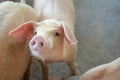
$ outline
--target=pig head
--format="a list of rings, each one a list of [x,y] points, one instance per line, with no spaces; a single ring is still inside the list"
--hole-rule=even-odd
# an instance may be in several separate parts
[[[14,37],[20,41],[29,41],[29,46],[33,56],[34,56],[40,60],[47,62],[65,61],[73,61],[73,60],[75,56],[76,51],[76,47],[77,41],[75,37],[71,31],[68,26],[66,26],[64,22],[55,20],[53,19],[47,19],[49,20],[45,20],[41,22],[35,22],[33,21],[27,22],[19,26],[15,29],[9,33],[10,35]]]

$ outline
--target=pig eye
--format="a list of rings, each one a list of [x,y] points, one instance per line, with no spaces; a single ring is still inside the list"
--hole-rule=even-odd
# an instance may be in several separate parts
[[[55,35],[59,37],[60,36],[59,32],[56,32]]]
[[[36,33],[38,32],[34,32],[34,35],[38,34]]]

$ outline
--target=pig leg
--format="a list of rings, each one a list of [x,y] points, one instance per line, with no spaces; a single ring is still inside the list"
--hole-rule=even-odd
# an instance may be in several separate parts
[[[79,73],[79,72],[76,67],[76,63],[74,62],[67,62],[68,67],[70,68],[71,74],[73,76],[80,74]]]
[[[49,68],[48,63],[47,63],[40,61],[39,61],[41,65],[42,70],[43,80],[49,80]]]

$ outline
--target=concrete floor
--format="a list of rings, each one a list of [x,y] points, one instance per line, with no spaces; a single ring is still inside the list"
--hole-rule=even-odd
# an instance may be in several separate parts
[[[75,28],[76,36],[79,42],[78,45],[79,45],[78,50],[77,56],[76,60],[78,65],[78,68],[81,74],[82,74],[91,68],[96,66],[102,64],[109,62],[119,57],[120,55],[120,0],[74,0],[76,9],[76,21]],[[59,77],[68,77],[69,70],[65,63],[56,63],[51,65],[50,66],[50,75],[53,76],[53,75]],[[39,80],[41,79],[40,68],[39,63],[38,63],[35,61],[33,61],[33,76],[32,80]],[[30,3],[30,0],[28,0],[28,3]],[[68,80],[70,80],[69,78]],[[74,78],[73,80],[75,80]],[[76,80],[78,80],[77,78]]]
[[[75,0],[76,12],[76,35],[79,41],[79,47],[77,57],[78,67],[81,73],[83,73],[89,69],[96,66],[97,65],[101,64],[106,63],[115,59],[119,57],[120,55],[120,0]]]

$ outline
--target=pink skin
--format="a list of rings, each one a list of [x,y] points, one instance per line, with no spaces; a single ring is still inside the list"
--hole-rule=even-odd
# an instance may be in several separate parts
[[[42,60],[43,68],[45,68],[47,71],[48,66],[47,68],[46,62],[55,62],[62,61],[67,62],[71,70],[73,75],[79,74],[75,67],[76,66],[74,62],[76,50],[76,46],[77,42],[76,38],[73,35],[69,29],[70,28],[67,28],[63,22],[51,19],[48,20],[46,20],[39,23],[35,22],[27,22],[21,25],[9,33],[9,34],[15,38],[20,41],[27,41],[29,42],[29,46],[31,51],[31,54],[35,57],[40,60]],[[46,77],[48,78],[48,76],[43,76]],[[45,72],[45,74],[47,73],[49,72]]]
[[[29,48],[26,44],[25,42],[20,42],[9,35],[8,33],[19,25],[30,20],[37,21],[38,16],[36,14],[33,8],[27,5],[20,3],[15,3],[11,1],[12,2],[8,1],[7,1],[0,3],[0,16],[1,14],[0,19],[0,80],[22,80],[22,78],[26,78],[24,79],[27,80],[29,79],[29,71],[28,74],[24,74],[29,70],[27,70],[30,62],[30,53]],[[27,76],[24,76],[25,75]]]
[[[64,39],[70,47],[70,45],[72,46],[76,45],[77,41],[76,39],[69,30],[69,29],[64,28],[63,25],[64,27],[63,23],[60,23],[60,22],[56,20],[50,20],[52,19],[48,20],[47,20],[40,23],[32,22],[28,22],[24,24],[20,25],[20,26],[11,32],[10,31],[10,35],[11,35],[20,41],[29,40],[30,40],[29,45],[30,48],[32,53],[34,56],[40,58],[38,59],[42,59],[48,62],[65,61],[64,57],[66,57],[62,54],[64,54],[63,48],[65,47],[62,45],[66,44],[64,43]],[[33,34],[34,32],[32,31],[36,31],[37,33],[38,34]],[[32,26],[33,24],[37,26],[39,27],[37,27]],[[49,26],[48,28],[44,27],[41,26]],[[50,26],[48,25],[53,25],[56,27]],[[68,58],[69,56],[70,52],[67,56]],[[70,60],[68,59],[67,59],[68,61]],[[33,35],[33,39],[32,37]],[[74,47],[73,48],[74,50]],[[71,58],[70,59],[71,61]]]
[[[40,22],[28,22],[21,25],[10,33],[10,34],[18,40],[21,41],[27,41],[29,45],[31,52],[32,55],[37,58],[41,62],[43,73],[43,80],[48,80],[48,63],[55,62],[63,61],[67,63],[71,71],[72,76],[73,75],[77,75],[78,74],[78,70],[76,69],[76,65],[75,61],[77,49],[77,41],[74,34],[74,28],[75,16],[75,12],[74,7],[73,0],[34,0],[34,7],[39,17]],[[59,34],[60,34],[60,36],[56,35]],[[37,34],[33,34],[36,33],[37,31]]]
[[[39,52],[40,53],[43,51],[46,46],[45,40],[41,37],[40,36],[36,36],[30,41],[29,46],[30,48],[34,50]]]
[[[89,70],[82,75],[81,76],[80,80],[120,80],[120,58],[117,58],[117,59],[109,63],[100,65],[96,67]]]

